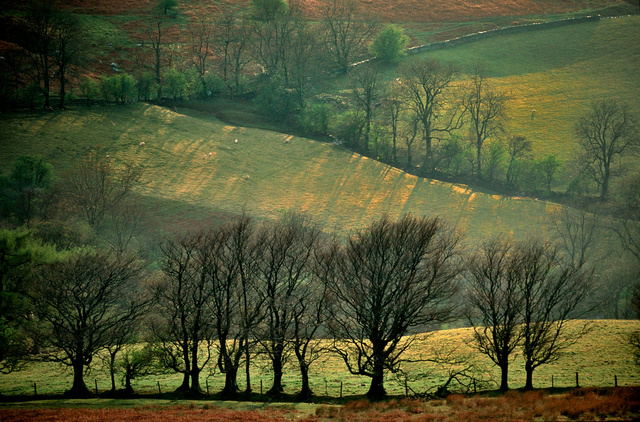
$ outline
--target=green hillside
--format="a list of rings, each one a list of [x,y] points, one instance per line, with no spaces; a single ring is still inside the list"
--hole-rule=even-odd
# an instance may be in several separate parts
[[[58,172],[62,172],[89,148],[99,146],[116,161],[134,161],[146,167],[144,182],[138,193],[155,200],[177,201],[200,207],[205,219],[207,211],[240,212],[244,207],[249,214],[264,218],[276,218],[284,209],[307,212],[328,228],[343,232],[363,226],[384,213],[394,216],[409,212],[421,215],[440,215],[464,228],[473,238],[497,231],[511,232],[519,236],[539,228],[554,205],[531,199],[507,198],[472,190],[468,187],[419,178],[336,146],[274,132],[229,126],[213,118],[189,115],[155,106],[140,104],[132,106],[118,106],[69,110],[62,113],[2,116],[0,132],[0,152],[7,166],[22,154],[41,154],[53,163]]]
[[[493,75],[496,86],[510,93],[508,129],[513,133],[525,136],[533,142],[534,153],[541,155],[553,153],[563,160],[569,160],[577,144],[574,132],[574,125],[579,117],[587,112],[593,100],[608,98],[628,104],[637,117],[640,113],[640,73],[637,68],[640,61],[640,16],[630,16],[625,18],[608,19],[543,30],[507,35],[500,35],[456,47],[415,55],[404,60],[411,61],[429,57],[444,61],[456,61],[464,69],[479,61],[484,61]],[[385,71],[387,79],[397,78],[398,74],[396,68]],[[532,109],[536,110],[535,118],[530,117]]]
[[[0,117],[0,154],[5,173],[17,157],[26,154],[43,154],[61,173],[89,148],[100,145],[116,160],[136,161],[146,167],[145,184],[138,192],[148,201],[161,224],[169,219],[198,220],[216,213],[237,213],[244,209],[259,218],[273,218],[286,209],[307,212],[331,230],[346,232],[365,225],[383,213],[397,216],[405,212],[442,216],[466,230],[472,240],[494,232],[507,232],[519,237],[529,233],[544,234],[546,217],[558,206],[533,199],[507,198],[457,185],[419,178],[336,146],[269,131],[227,125],[205,114],[139,104],[131,106],[78,107],[64,112],[5,114]],[[496,75],[496,82],[512,93],[510,130],[533,141],[536,154],[556,153],[561,159],[569,159],[576,144],[572,132],[576,118],[586,110],[590,101],[603,96],[629,102],[635,111],[640,111],[640,74],[635,71],[640,58],[639,16],[600,21],[514,35],[499,36],[450,49],[426,53],[439,59],[460,61],[464,66],[482,58],[489,62]],[[337,91],[345,86],[343,79],[331,81]],[[389,68],[387,78],[397,77],[397,68]],[[533,107],[537,110],[535,118],[530,118]],[[405,59],[418,60],[422,55]]]

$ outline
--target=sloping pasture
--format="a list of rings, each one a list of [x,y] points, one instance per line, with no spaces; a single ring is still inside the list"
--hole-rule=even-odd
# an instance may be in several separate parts
[[[145,168],[144,183],[136,192],[143,197],[172,203],[172,214],[179,213],[180,204],[197,207],[203,220],[215,212],[236,213],[243,211],[260,218],[275,218],[285,210],[306,212],[329,230],[345,233],[364,226],[385,212],[393,217],[409,212],[419,215],[439,215],[467,232],[473,240],[497,232],[506,232],[518,237],[531,233],[543,234],[546,218],[556,205],[532,199],[507,198],[458,185],[416,177],[334,145],[262,130],[229,126],[213,118],[199,114],[196,118],[178,111],[142,104],[131,106],[116,106],[72,109],[63,113],[2,115],[0,129],[0,153],[6,174],[16,157],[26,154],[40,154],[53,164],[59,176],[89,149],[98,146],[115,162],[136,162]]]
[[[549,29],[512,34],[499,35],[455,47],[422,53],[406,58],[405,62],[421,60],[427,57],[445,62],[454,61],[466,72],[474,63],[484,62],[489,70],[495,87],[510,94],[507,129],[512,134],[525,136],[533,142],[534,153],[539,156],[554,153],[562,160],[570,160],[577,148],[577,140],[573,130],[578,118],[588,112],[592,101],[607,98],[628,104],[635,116],[640,115],[640,74],[637,70],[640,59],[640,16],[632,16],[614,19],[604,19]],[[392,80],[399,76],[398,69],[394,67],[384,70],[385,79]]]

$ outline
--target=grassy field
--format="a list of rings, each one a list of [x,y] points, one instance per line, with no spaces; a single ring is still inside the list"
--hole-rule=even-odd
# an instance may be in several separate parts
[[[180,205],[198,208],[201,221],[216,213],[238,213],[243,209],[258,218],[276,218],[285,210],[306,212],[329,230],[345,233],[364,226],[385,212],[395,217],[407,212],[423,215],[440,215],[467,232],[470,238],[475,239],[497,232],[511,233],[516,237],[543,231],[550,212],[557,209],[556,205],[532,199],[507,198],[458,185],[416,177],[334,145],[262,130],[230,126],[210,117],[146,105],[116,106],[69,110],[63,113],[2,115],[0,119],[0,153],[6,173],[17,156],[28,154],[40,154],[53,164],[57,173],[61,174],[89,149],[100,145],[115,162],[133,161],[145,167],[144,184],[136,193],[153,201],[169,201],[171,209],[156,212],[161,226],[163,218],[179,213]]]
[[[624,337],[634,330],[640,329],[640,321],[610,320],[591,321],[591,331],[576,344],[570,347],[559,361],[541,367],[534,372],[534,388],[550,388],[553,382],[556,388],[575,387],[575,373],[579,372],[580,387],[613,387],[615,375],[619,386],[636,386],[640,384],[640,371],[634,363],[630,349],[624,342]],[[486,358],[477,354],[471,346],[472,328],[460,328],[439,331],[428,335],[423,334],[417,335],[405,358],[412,360],[432,358],[436,355],[451,354],[457,356],[471,355],[476,368],[471,374],[478,379],[477,385],[478,389],[496,390],[499,384],[500,370]],[[35,382],[38,394],[60,394],[70,387],[73,374],[52,363],[36,363],[23,371],[0,376],[0,393],[7,395],[33,395]],[[363,396],[369,388],[369,378],[350,375],[340,359],[330,354],[311,367],[310,381],[312,390],[319,396],[339,397],[341,386],[343,396]],[[422,362],[404,365],[409,394],[432,392],[446,380],[450,366]],[[134,388],[138,393],[157,394],[159,382],[162,393],[170,392],[180,385],[181,377],[174,374],[148,376],[134,381]],[[252,374],[252,387],[254,392],[267,391],[272,380],[267,362],[259,358],[254,363]],[[97,359],[86,379],[87,384],[92,391],[98,384],[98,392],[110,389],[109,377]],[[204,369],[201,380],[204,390],[208,382],[210,394],[220,392],[224,383],[224,375],[215,371],[213,364]],[[294,395],[300,387],[300,378],[292,355],[284,376],[285,393]],[[510,368],[510,388],[523,388],[525,376],[522,359],[517,355]],[[388,374],[385,381],[385,387],[390,395],[401,396],[405,394],[405,377]],[[584,321],[571,322],[571,331],[581,327]],[[239,384],[242,390],[245,386],[244,377],[240,373]],[[451,389],[461,388],[454,383]]]
[[[574,128],[578,118],[588,112],[592,101],[607,98],[628,104],[634,116],[640,115],[640,75],[637,71],[637,65],[640,61],[640,15],[614,19],[606,19],[545,30],[506,35],[500,35],[451,48],[422,53],[405,58],[400,64],[422,60],[426,57],[446,62],[452,61],[459,64],[463,71],[468,71],[474,63],[484,62],[491,73],[492,81],[496,88],[509,94],[506,129],[510,133],[524,136],[533,143],[534,153],[539,156],[554,153],[562,160],[570,160],[577,147]],[[347,78],[336,78],[323,86],[323,90],[339,95],[348,95],[349,82]],[[384,80],[393,80],[399,76],[398,67],[386,67],[382,73]],[[532,119],[533,108],[537,112]]]

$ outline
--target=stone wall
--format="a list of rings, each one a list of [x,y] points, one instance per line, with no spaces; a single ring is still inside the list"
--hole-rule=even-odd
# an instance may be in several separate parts
[[[544,29],[554,28],[573,24],[600,20],[600,16],[590,16],[566,19],[555,21],[514,26],[479,32],[444,41],[408,48],[406,54],[411,55],[427,51],[431,51],[460,45],[466,43],[491,37],[497,35],[521,33],[526,32]]]

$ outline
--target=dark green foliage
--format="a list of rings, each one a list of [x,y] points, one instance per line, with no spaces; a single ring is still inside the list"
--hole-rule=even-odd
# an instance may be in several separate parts
[[[370,53],[374,55],[379,59],[386,63],[397,63],[402,56],[406,55],[406,47],[409,41],[409,37],[404,34],[404,28],[391,24],[385,27],[377,36],[370,47]]]
[[[300,108],[297,94],[293,90],[286,88],[283,78],[278,75],[274,75],[270,77],[265,76],[265,81],[261,84],[258,95],[255,101],[260,105],[271,118],[280,120],[286,122],[292,122]]]
[[[87,107],[94,101],[98,99],[100,95],[100,84],[92,78],[88,77],[82,79],[80,83],[80,89],[81,95],[86,101]]]
[[[250,7],[252,18],[261,21],[271,21],[287,13],[289,6],[286,0],[251,0]]]
[[[0,229],[0,372],[9,372],[20,369],[33,351],[34,344],[27,335],[25,328],[33,323],[28,317],[31,313],[30,304],[24,293],[24,285],[27,278],[33,268],[45,262],[54,260],[57,255],[53,247],[41,243],[33,238],[31,231],[22,228],[14,230]]]
[[[191,88],[190,83],[185,72],[182,72],[172,67],[167,70],[163,75],[163,84],[164,88],[163,91],[165,95],[174,99],[188,99],[189,93]]]
[[[319,104],[315,103],[307,105],[303,110],[298,118],[298,124],[305,133],[312,136],[327,136],[332,115],[331,107],[326,104]]]
[[[7,218],[13,219],[19,224],[28,224],[34,218],[43,215],[46,207],[46,200],[53,181],[53,173],[52,166],[41,157],[33,156],[20,156],[14,165],[11,175],[0,183],[0,197],[3,203],[2,213]]]
[[[147,101],[152,99],[155,92],[157,92],[157,86],[155,78],[152,72],[143,72],[138,78],[136,84],[138,95],[138,101]]]
[[[360,146],[364,126],[365,122],[364,115],[356,110],[350,110],[339,116],[333,130],[337,139],[338,139],[347,146],[356,149]]]
[[[126,73],[119,74],[109,77],[103,75],[101,79],[101,90],[103,97],[106,101],[112,101],[121,104],[131,103],[137,99],[136,82],[132,76]]]

